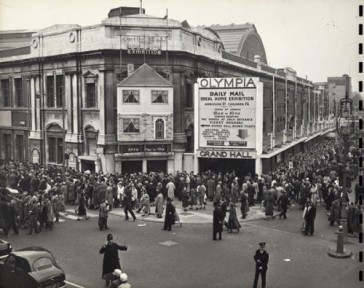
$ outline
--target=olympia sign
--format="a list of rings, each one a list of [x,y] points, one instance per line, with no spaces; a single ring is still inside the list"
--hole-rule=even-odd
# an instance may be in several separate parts
[[[258,78],[246,77],[248,78],[201,78],[197,79],[199,91],[198,100],[199,148],[237,148],[256,149],[256,102]]]

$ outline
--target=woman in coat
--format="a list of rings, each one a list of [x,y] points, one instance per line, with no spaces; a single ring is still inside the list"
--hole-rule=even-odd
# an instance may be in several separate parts
[[[168,197],[166,201],[167,201],[165,218],[164,225],[164,226],[163,230],[170,231],[171,231],[171,226],[175,224],[175,207],[172,205],[171,198]]]
[[[241,226],[237,218],[236,210],[233,203],[230,203],[229,217],[228,224],[228,232],[231,233],[232,233],[232,230],[235,229],[236,229],[238,233],[241,227]]]
[[[80,216],[86,218],[86,220],[90,218],[88,216],[87,218],[86,205],[86,199],[85,194],[86,193],[82,192],[79,198],[79,204],[77,209],[76,210],[78,216],[77,221],[80,221]]]
[[[158,188],[157,187],[157,192],[158,194],[156,198],[155,199],[155,206],[156,206],[155,210],[158,218],[162,218],[163,211],[163,207],[164,201],[162,191]]]
[[[330,215],[329,219],[330,223],[330,226],[333,226],[336,221],[340,226],[340,203],[338,198],[334,200],[332,203],[330,209]]]
[[[271,191],[269,191],[267,197],[267,199],[265,201],[265,214],[267,218],[272,217],[273,217],[273,213],[274,199]]]

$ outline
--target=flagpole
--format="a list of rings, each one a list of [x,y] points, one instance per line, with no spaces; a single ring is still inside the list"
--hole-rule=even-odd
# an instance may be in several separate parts
[[[168,9],[166,9],[166,73],[168,69]]]

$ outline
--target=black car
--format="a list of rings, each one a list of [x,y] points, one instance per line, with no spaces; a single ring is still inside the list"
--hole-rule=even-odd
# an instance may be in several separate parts
[[[6,241],[0,239],[0,259],[12,252],[12,247],[10,243]]]
[[[32,247],[28,248],[25,248],[18,251],[11,252],[8,256],[0,260],[0,288],[25,288],[23,287],[32,288],[62,288],[67,287],[65,280],[65,273],[58,265],[52,253],[49,251],[40,247]]]

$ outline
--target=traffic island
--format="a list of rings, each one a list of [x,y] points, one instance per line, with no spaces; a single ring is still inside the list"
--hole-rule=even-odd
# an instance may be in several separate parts
[[[329,248],[327,254],[331,257],[340,259],[349,258],[352,256],[352,252],[344,249],[344,243],[343,226],[339,226],[339,229],[337,235],[338,235],[337,240],[337,245],[336,250]]]

